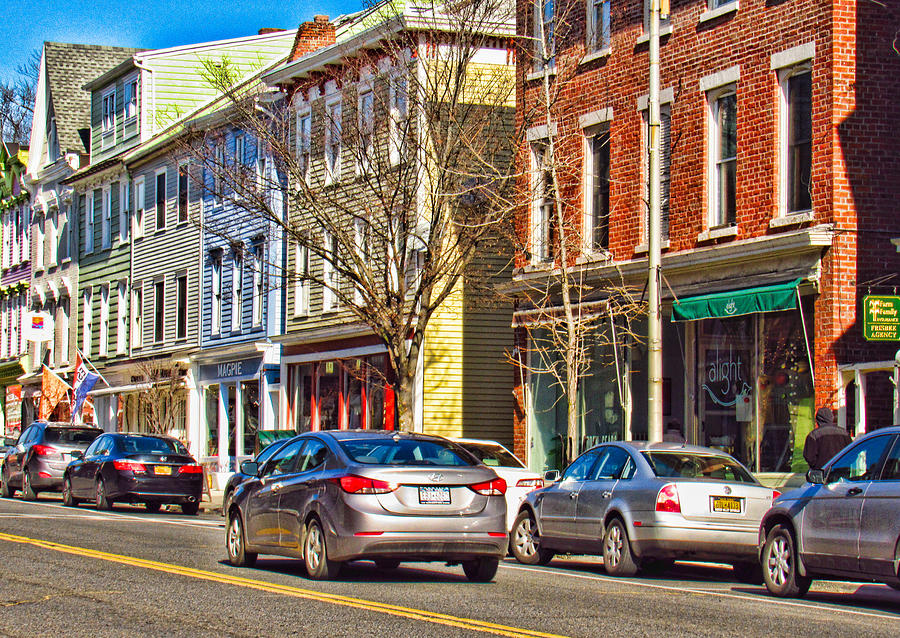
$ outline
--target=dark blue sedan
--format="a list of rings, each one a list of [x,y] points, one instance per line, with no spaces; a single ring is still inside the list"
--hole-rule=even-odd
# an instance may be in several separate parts
[[[72,454],[76,457],[66,468],[63,483],[63,503],[67,506],[75,506],[84,501],[94,501],[98,510],[110,510],[115,502],[143,503],[150,512],[158,511],[163,504],[179,504],[184,514],[193,515],[198,512],[203,484],[203,470],[180,441],[167,436],[146,434],[106,433],[99,437],[82,453]]]

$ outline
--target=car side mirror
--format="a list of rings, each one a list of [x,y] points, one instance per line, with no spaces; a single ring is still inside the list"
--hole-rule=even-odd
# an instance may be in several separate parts
[[[257,476],[259,470],[259,466],[257,462],[249,460],[244,460],[240,465],[240,472],[246,475],[251,476]]]
[[[820,469],[812,469],[807,472],[806,477],[807,482],[814,484],[825,484],[825,475],[824,470]]]
[[[72,450],[74,451],[70,452],[70,456],[73,460],[82,459],[84,456],[84,452],[80,450]]]
[[[560,478],[560,472],[557,470],[550,470],[545,472],[543,477],[546,482],[557,482]]]

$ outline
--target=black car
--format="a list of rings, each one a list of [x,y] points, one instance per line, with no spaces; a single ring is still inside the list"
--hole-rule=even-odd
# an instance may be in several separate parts
[[[271,443],[261,450],[253,460],[258,467],[262,467],[270,457],[283,447],[290,439],[284,438]],[[229,497],[237,486],[252,478],[256,478],[256,475],[247,475],[240,469],[231,475],[225,485],[223,496],[223,503],[227,502]]]
[[[148,511],[155,512],[164,504],[179,504],[184,514],[193,515],[198,512],[203,483],[203,470],[180,441],[167,436],[146,434],[106,433],[92,443],[83,454],[77,453],[66,469],[63,484],[63,504],[74,507],[83,501],[94,501],[98,509],[109,510],[115,502],[144,503]]]
[[[73,425],[67,422],[53,422],[37,421],[29,425],[20,435],[13,448],[5,455],[0,472],[0,481],[2,481],[2,496],[9,498],[20,490],[25,500],[34,500],[40,491],[60,491],[63,484],[63,474],[73,452],[80,453],[103,432],[100,428],[82,425]]]

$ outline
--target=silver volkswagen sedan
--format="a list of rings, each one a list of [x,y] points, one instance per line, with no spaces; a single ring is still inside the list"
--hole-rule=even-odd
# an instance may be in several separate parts
[[[259,553],[284,555],[302,558],[310,578],[333,579],[347,560],[373,560],[380,568],[394,568],[402,561],[444,561],[461,564],[470,581],[490,581],[494,576],[509,542],[505,525],[505,482],[457,444],[441,437],[393,431],[355,430],[306,433],[289,441],[261,466],[245,460],[240,471],[253,477],[238,486],[223,506],[227,516],[226,546],[230,563],[237,566],[252,565]]]
[[[555,553],[602,554],[606,571],[615,576],[633,575],[641,568],[657,568],[678,559],[724,562],[732,564],[740,581],[761,582],[760,568],[756,560],[758,524],[778,493],[761,485],[736,459],[716,449],[670,443],[612,442],[594,447],[577,458],[559,477],[549,472],[555,484],[530,493],[521,507],[512,532],[513,555],[525,564],[546,564]]]
[[[783,597],[803,596],[808,590],[813,579],[878,581],[900,590],[900,452],[900,426],[876,430],[856,440],[838,454],[821,470],[810,470],[807,475],[807,484],[780,497],[763,519],[759,533],[760,556],[766,586],[771,593]]]

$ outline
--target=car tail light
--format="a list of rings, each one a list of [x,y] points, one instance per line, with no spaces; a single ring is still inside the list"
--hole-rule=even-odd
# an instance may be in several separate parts
[[[51,446],[37,444],[32,447],[34,454],[41,456],[48,456],[55,455],[59,453],[57,449]]]
[[[488,536],[493,537],[505,537],[508,535],[504,532],[488,532]]]
[[[201,465],[197,464],[187,464],[180,467],[178,471],[179,474],[202,474],[203,469]]]
[[[675,484],[669,484],[661,488],[658,494],[656,502],[656,511],[661,512],[667,512],[680,513],[681,509],[678,492]]]
[[[338,484],[346,493],[361,494],[383,494],[392,492],[397,489],[398,485],[396,484],[374,479],[352,475],[347,475],[337,478],[329,479],[334,483]]]
[[[775,500],[781,496],[781,492],[777,490],[773,490],[772,500],[774,501]]]
[[[533,489],[537,489],[544,486],[543,479],[539,478],[530,478],[526,479],[521,479],[516,483],[516,487],[525,487]]]
[[[507,487],[505,480],[501,478],[497,478],[492,480],[476,484],[470,485],[469,488],[477,493],[487,496],[493,495],[497,495],[501,496],[505,494]]]
[[[136,473],[142,473],[146,471],[145,466],[141,463],[132,461],[116,460],[112,462],[115,469],[121,471],[130,471]]]

